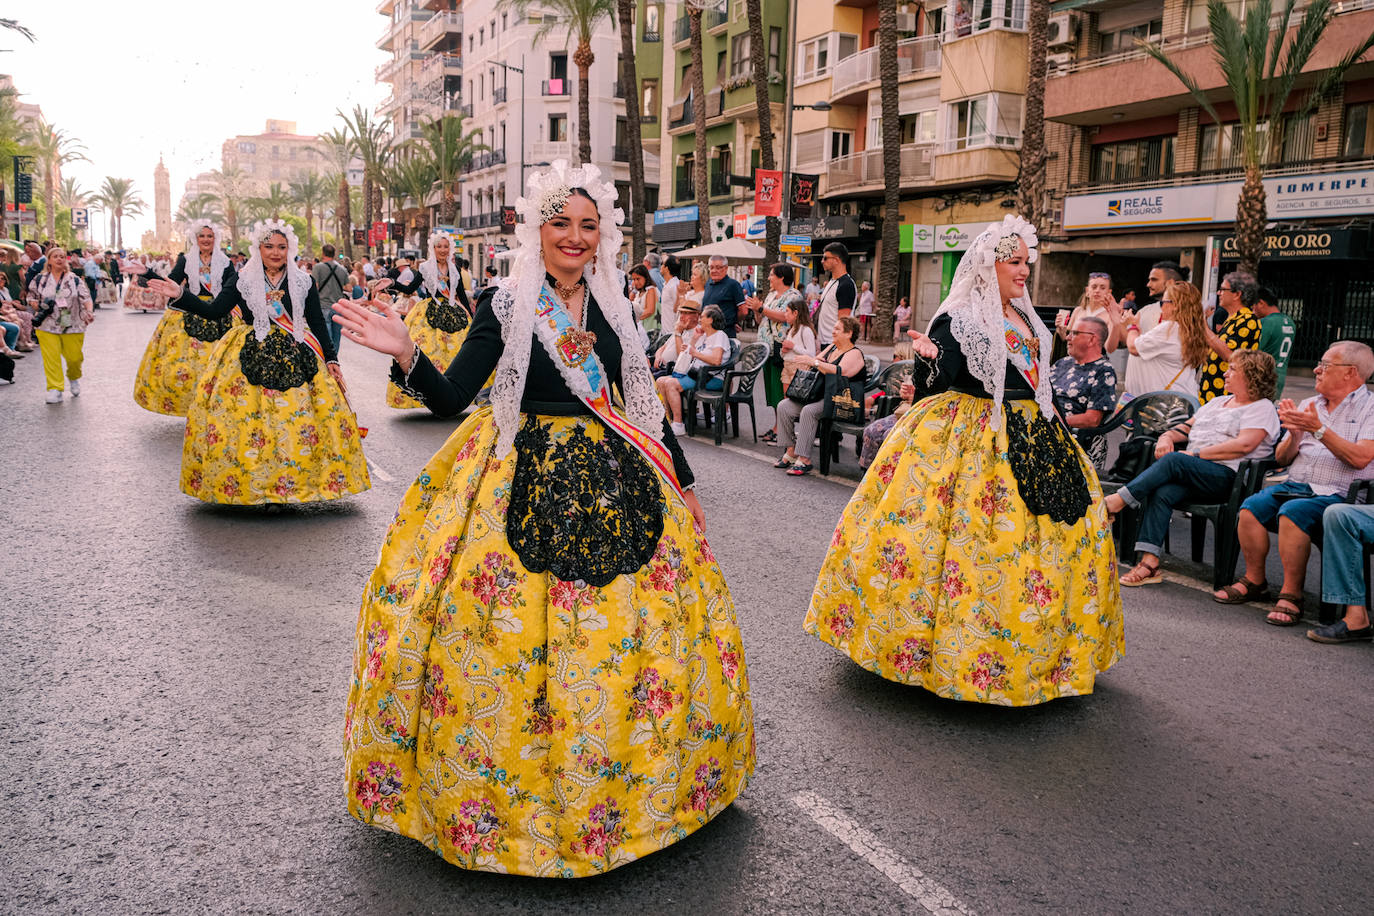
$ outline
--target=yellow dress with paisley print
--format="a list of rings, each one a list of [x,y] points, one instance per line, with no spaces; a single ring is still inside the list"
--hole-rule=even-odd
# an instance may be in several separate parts
[[[450,306],[447,301],[447,281],[442,281],[439,297],[424,298],[414,306],[406,316],[405,321],[412,339],[440,371],[444,371],[457,354],[466,335],[470,317],[464,306],[456,301]],[[387,406],[400,409],[423,408],[422,404],[404,393],[394,382],[387,381]]]
[[[174,308],[167,308],[163,313],[143,355],[134,385],[134,400],[140,406],[153,412],[182,417],[186,416],[199,381],[219,340],[238,320],[236,314],[217,320],[203,319]],[[210,296],[203,294],[197,298],[209,302]]]

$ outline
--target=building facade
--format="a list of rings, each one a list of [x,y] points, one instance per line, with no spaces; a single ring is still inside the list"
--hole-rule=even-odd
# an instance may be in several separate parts
[[[257,135],[243,135],[230,138],[222,143],[222,169],[238,168],[243,172],[245,194],[252,196],[264,196],[272,183],[286,184],[309,175],[328,171],[329,164],[318,148],[318,137],[296,134],[296,122],[270,119],[266,123],[264,132]]]
[[[464,8],[457,0],[382,0],[377,9],[387,20],[386,28],[376,46],[391,56],[376,68],[376,82],[390,85],[390,92],[379,108],[377,113],[391,120],[397,140],[419,138],[424,121],[459,110],[462,105]]]

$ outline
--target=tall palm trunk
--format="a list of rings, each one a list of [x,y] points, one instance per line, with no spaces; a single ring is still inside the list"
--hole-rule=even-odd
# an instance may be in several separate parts
[[[122,229],[122,221],[124,212],[122,207],[116,207],[114,212],[116,236],[116,243],[118,247],[123,248]]]
[[[305,206],[304,218],[306,226],[306,243],[305,250],[308,255],[313,254],[314,250],[313,241],[313,209],[311,204],[307,202]]]
[[[44,167],[44,186],[43,190],[46,212],[46,230],[47,238],[55,239],[56,235],[55,228],[55,204],[56,200],[55,187],[55,164],[50,161]]]
[[[760,150],[760,169],[774,170],[776,166],[773,149],[773,134],[771,122],[771,102],[769,96],[767,66],[768,54],[764,42],[761,0],[747,0],[746,5],[752,57],[752,71],[756,101]],[[779,262],[780,220],[769,216],[766,221],[766,260],[769,265]]]
[[[366,253],[370,256],[372,252],[372,237],[371,230],[374,219],[373,194],[373,180],[370,170],[365,169],[363,175],[364,227],[367,233]]]
[[[1257,164],[1246,164],[1244,180],[1238,200],[1235,227],[1235,237],[1240,269],[1258,277],[1259,265],[1265,251],[1265,227],[1267,220],[1266,192],[1262,180],[1262,167]]]
[[[881,238],[881,258],[875,292],[876,303],[872,334],[876,343],[885,343],[891,340],[895,305],[899,298],[900,236],[900,153],[901,129],[899,107],[896,0],[878,0],[878,29],[883,167],[884,175],[884,213]]]
[[[695,198],[699,211],[699,244],[707,244],[711,241],[706,131],[706,104],[704,84],[702,37],[701,26],[702,8],[689,6],[686,11],[689,18],[690,43],[693,73],[692,88],[695,133],[694,168]]]
[[[1049,0],[1030,0],[1027,24],[1029,48],[1028,79],[1025,103],[1018,201],[1022,217],[1032,224],[1038,232],[1045,228],[1041,224],[1047,157],[1045,145],[1044,105],[1047,65],[1047,22],[1049,10]]]
[[[450,184],[445,184],[439,209],[441,222],[445,225],[453,225],[457,211],[457,201]]]
[[[573,59],[578,71],[578,117],[579,139],[579,158],[582,163],[590,163],[592,159],[590,129],[590,102],[589,95],[590,89],[589,70],[595,58],[589,41],[580,40],[574,53]]]
[[[337,218],[339,239],[346,256],[351,259],[353,258],[349,186],[346,173],[340,175],[336,216]]]
[[[619,21],[622,50],[622,72],[620,76],[624,89],[627,131],[632,241],[631,262],[636,265],[642,262],[646,253],[644,169],[642,144],[639,87],[634,51],[633,0],[617,0],[617,17]]]

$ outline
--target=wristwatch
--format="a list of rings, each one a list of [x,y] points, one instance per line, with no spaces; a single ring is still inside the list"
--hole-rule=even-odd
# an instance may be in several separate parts
[[[1325,425],[1318,428],[1318,430],[1314,431],[1312,435],[1316,441],[1321,442],[1323,439],[1327,429]]]

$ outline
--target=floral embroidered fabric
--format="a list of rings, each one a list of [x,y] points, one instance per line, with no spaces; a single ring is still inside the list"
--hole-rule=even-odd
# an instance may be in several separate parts
[[[240,363],[244,376],[251,384],[278,391],[283,391],[298,387],[310,381],[318,371],[319,365],[316,356],[307,344],[297,342],[275,325],[264,340],[259,341],[252,335],[246,338],[240,350]]]
[[[187,311],[184,320],[184,327],[187,334],[194,339],[208,343],[216,342],[228,332],[235,322],[235,318],[232,313],[218,319],[206,319]]]
[[[1019,492],[1029,511],[1037,515],[1046,515],[1054,522],[1075,523],[1085,515],[1091,502],[1087,479],[1080,464],[1078,451],[1070,434],[1057,419],[1048,419],[1037,412],[1006,410],[1008,460]]]
[[[440,331],[451,334],[463,331],[469,325],[469,315],[460,305],[452,304],[441,298],[437,297],[431,300],[426,311],[426,319],[430,326]]]

